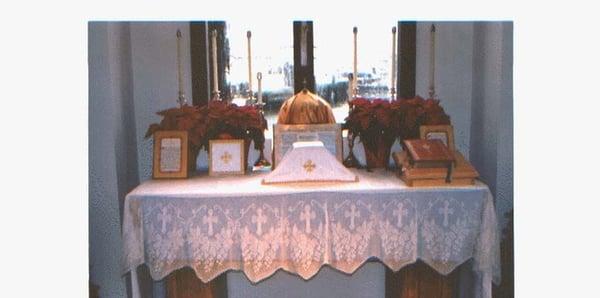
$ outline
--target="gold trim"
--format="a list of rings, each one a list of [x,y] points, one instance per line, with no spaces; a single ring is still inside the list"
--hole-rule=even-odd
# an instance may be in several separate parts
[[[208,162],[209,176],[220,176],[232,174],[245,174],[246,166],[244,163],[244,139],[216,139],[214,140],[209,140]],[[240,170],[236,171],[213,171],[212,159],[213,145],[217,145],[219,144],[239,144],[240,148]]]

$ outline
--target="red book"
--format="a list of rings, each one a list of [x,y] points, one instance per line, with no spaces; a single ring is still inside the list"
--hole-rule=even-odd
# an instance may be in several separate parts
[[[441,140],[433,139],[429,140],[425,139],[415,139],[413,140],[404,140],[404,143],[412,160],[417,163],[420,162],[443,162],[445,163],[454,161],[454,155],[448,148]]]
[[[454,155],[441,140],[433,139],[430,140],[426,139],[415,139],[413,140],[404,140],[403,142],[408,152],[410,163],[415,168],[447,168],[447,175],[446,180],[450,182],[452,169],[455,160]]]

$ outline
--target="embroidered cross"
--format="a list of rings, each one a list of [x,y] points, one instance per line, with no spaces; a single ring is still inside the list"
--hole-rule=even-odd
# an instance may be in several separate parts
[[[315,219],[316,215],[314,211],[311,212],[311,207],[308,203],[304,206],[304,210],[305,211],[300,214],[300,221],[304,220],[305,222],[305,232],[308,234],[312,233],[311,232],[311,219]]]
[[[401,227],[402,223],[402,220],[403,216],[407,215],[409,213],[403,207],[403,203],[399,203],[397,209],[393,211],[393,215],[396,216],[397,216],[397,226],[400,227]]]
[[[167,213],[167,208],[165,207],[166,208],[162,208],[160,214],[158,215],[158,219],[160,220],[162,224],[161,228],[161,232],[164,233],[166,232],[166,227],[167,223],[171,221],[171,220]]]
[[[345,217],[347,218],[350,217],[350,224],[349,228],[353,230],[355,227],[355,218],[360,218],[360,211],[356,209],[355,203],[350,206],[350,211],[346,211],[345,213]]]
[[[263,212],[261,208],[258,208],[255,215],[252,216],[251,221],[257,225],[257,234],[259,237],[262,233],[262,224],[266,223],[266,217],[261,213]]]
[[[449,208],[449,202],[445,200],[444,205],[445,205],[444,208],[441,208],[438,210],[439,214],[444,216],[444,220],[443,224],[445,228],[446,227],[448,226],[448,216],[449,214],[453,214],[453,209]]]
[[[212,214],[214,213],[213,209],[209,209],[207,212],[207,215],[203,216],[203,224],[208,224],[208,235],[211,236],[213,235],[213,224],[219,223],[218,222],[218,218]]]
[[[228,164],[232,157],[230,153],[227,151],[226,150],[220,158],[225,164]]]
[[[305,171],[309,173],[313,171],[313,170],[316,166],[310,159],[306,161],[303,166],[305,170]]]

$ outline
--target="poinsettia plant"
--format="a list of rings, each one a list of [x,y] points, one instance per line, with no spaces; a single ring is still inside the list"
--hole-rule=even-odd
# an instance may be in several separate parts
[[[392,102],[384,99],[376,99],[370,100],[362,98],[357,98],[349,102],[349,113],[345,120],[344,128],[349,130],[353,137],[359,137],[361,141],[367,149],[374,149],[378,146],[381,139],[386,143],[392,144],[399,133],[399,125],[398,121],[394,121],[395,115]]]
[[[419,96],[408,99],[401,99],[393,102],[392,107],[394,111],[394,120],[399,128],[398,133],[398,137],[402,139],[414,139],[419,138],[420,133],[419,129],[421,125],[450,125],[450,118],[439,104],[439,100],[429,99],[426,100]]]
[[[203,120],[200,126],[204,135],[202,146],[208,149],[208,141],[212,139],[219,139],[223,134],[233,138],[253,140],[255,149],[259,150],[263,150],[265,141],[264,132],[267,128],[267,122],[263,115],[257,107],[253,106],[239,106],[221,101],[211,101],[208,105],[200,107],[199,110]]]
[[[419,138],[419,126],[424,125],[437,125],[450,124],[450,118],[439,104],[438,100],[430,99],[426,100],[417,96],[413,98],[396,100],[357,98],[349,102],[349,113],[345,120],[344,129],[348,129],[351,138],[358,137],[365,148],[368,164],[371,158],[378,159],[376,167],[387,164],[390,148],[396,139],[412,139]]]
[[[166,130],[179,130],[188,131],[188,138],[192,148],[200,148],[203,134],[193,133],[198,129],[198,125],[202,117],[197,107],[188,105],[187,104],[177,108],[171,108],[157,112],[158,115],[162,116],[162,120],[158,123],[154,123],[150,125],[145,135],[146,139],[152,136],[154,132]]]
[[[155,131],[164,130],[183,130],[188,131],[188,136],[192,149],[198,151],[204,148],[208,148],[209,140],[221,138],[225,134],[232,138],[238,138],[242,139],[253,140],[257,150],[262,150],[265,142],[264,131],[267,127],[267,123],[262,113],[255,106],[240,106],[220,101],[212,101],[203,107],[184,105],[178,108],[172,108],[156,113],[164,118],[158,123],[150,124],[145,136],[147,138],[151,137]]]

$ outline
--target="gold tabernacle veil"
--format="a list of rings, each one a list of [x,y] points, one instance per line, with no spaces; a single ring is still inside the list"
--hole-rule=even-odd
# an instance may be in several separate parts
[[[279,110],[277,124],[331,124],[336,123],[331,107],[327,102],[319,96],[309,91],[305,88],[285,101]]]

